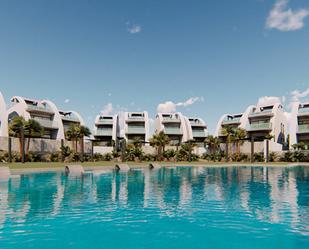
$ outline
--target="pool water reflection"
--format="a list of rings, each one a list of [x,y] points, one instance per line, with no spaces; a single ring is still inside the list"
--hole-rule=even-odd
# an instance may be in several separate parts
[[[81,177],[71,177],[61,173],[24,174],[20,179],[12,179],[8,182],[0,182],[0,249],[31,248],[124,248],[128,249],[135,248],[260,248],[309,248],[309,167],[293,167],[289,168],[273,167],[236,167],[222,168],[180,167],[178,168],[163,168],[157,171],[143,170],[135,170],[128,173],[107,172],[101,175],[87,174]]]

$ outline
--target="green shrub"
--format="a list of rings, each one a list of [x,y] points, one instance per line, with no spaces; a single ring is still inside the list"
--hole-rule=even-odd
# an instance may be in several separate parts
[[[176,154],[176,150],[172,149],[169,149],[163,152],[163,157],[168,160],[169,160],[175,157],[177,153]]]
[[[142,160],[143,161],[148,161],[146,162],[152,161],[156,161],[156,156],[151,154],[144,154]]]
[[[103,160],[106,161],[110,161],[114,158],[113,157],[111,153],[107,153],[103,155]]]
[[[264,153],[254,153],[253,158],[254,162],[264,162],[265,161],[264,157]]]

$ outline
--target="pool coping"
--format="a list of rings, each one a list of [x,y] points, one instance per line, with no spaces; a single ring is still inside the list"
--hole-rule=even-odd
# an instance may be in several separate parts
[[[293,167],[300,166],[309,167],[309,163],[298,163],[276,164],[256,164],[252,163],[244,164],[230,163],[218,164],[214,164],[210,163],[208,164],[202,163],[204,164],[187,164],[189,165],[183,164],[162,164],[163,169],[164,168],[179,167],[200,167],[211,168],[240,167]],[[24,168],[10,169],[12,175],[27,174],[36,173],[59,172],[65,172],[65,165],[62,167],[57,167],[51,168],[53,167],[39,168]],[[115,169],[115,165],[110,165],[108,166],[83,166],[86,172],[87,171],[103,171],[107,170],[107,171]],[[132,169],[137,169],[148,168],[150,164],[144,164],[140,165],[130,165],[131,170]]]

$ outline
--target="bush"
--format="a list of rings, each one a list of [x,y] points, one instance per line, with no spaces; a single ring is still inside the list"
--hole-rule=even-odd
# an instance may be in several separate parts
[[[249,161],[249,156],[247,154],[241,153],[239,154],[235,153],[234,155],[233,153],[231,157],[232,161],[237,162],[245,162]]]
[[[151,154],[144,154],[142,160],[145,161],[156,161],[156,156]]]
[[[210,161],[220,162],[221,161],[225,159],[225,154],[226,156],[225,152],[221,151],[214,153],[210,153],[208,152],[203,154],[202,158],[205,160]]]
[[[270,152],[272,153],[269,153],[269,160],[270,162],[274,162],[278,161],[278,157],[277,153],[273,152]]]
[[[253,158],[254,162],[264,162],[265,161],[264,157],[264,153],[254,153]]]
[[[107,153],[103,155],[103,160],[106,161],[110,161],[114,158],[113,157],[111,153]]]
[[[175,157],[177,153],[176,150],[172,149],[169,149],[163,152],[163,157],[168,160],[169,160]]]
[[[94,153],[93,155],[93,159],[95,162],[99,161],[103,161],[103,155],[99,153]]]
[[[143,157],[144,153],[141,147],[137,146],[132,145],[134,144],[130,144],[127,146],[126,153],[126,160],[129,161],[134,161],[139,160],[141,161]]]

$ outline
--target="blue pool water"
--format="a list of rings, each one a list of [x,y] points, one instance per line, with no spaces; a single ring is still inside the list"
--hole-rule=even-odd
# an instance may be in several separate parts
[[[278,168],[254,167],[242,167],[222,168],[183,167],[179,168],[165,168],[157,171],[137,170],[127,173],[110,172],[100,175],[87,174],[82,177],[67,176],[60,173],[25,174],[20,178],[0,183],[0,249],[30,248],[39,249],[75,248],[80,249],[93,248],[138,249],[142,248],[153,249],[164,248],[173,249],[192,248],[196,249],[203,248],[291,248],[296,249],[309,248],[309,167]]]

